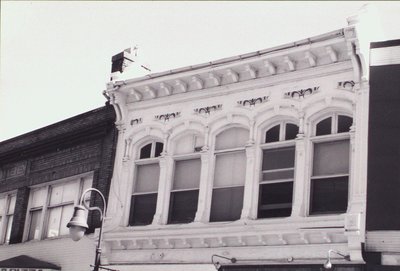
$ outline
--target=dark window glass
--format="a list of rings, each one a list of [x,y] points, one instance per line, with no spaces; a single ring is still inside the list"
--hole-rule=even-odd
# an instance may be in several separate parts
[[[286,123],[286,129],[285,140],[288,140],[295,139],[298,133],[299,129],[299,127],[297,125],[288,123],[287,125]]]
[[[131,209],[129,221],[129,226],[147,225],[151,224],[156,210],[157,197],[157,193],[152,194],[134,195],[131,199]]]
[[[269,205],[290,204],[291,206],[292,200],[293,182],[281,182],[283,183],[278,183],[264,184],[260,186],[260,206]]]
[[[271,209],[260,209],[260,207],[259,206],[258,214],[258,218],[268,218],[283,217],[287,217],[291,216],[292,209],[291,207],[289,208]]]
[[[279,141],[280,125],[277,125],[273,127],[266,132],[266,138],[265,143],[267,143]]]
[[[292,204],[293,186],[293,182],[281,182],[283,183],[264,184],[260,185],[259,205],[258,210],[258,218],[283,217],[291,216]]]
[[[318,136],[322,135],[326,135],[331,134],[332,130],[331,131],[332,119],[333,118],[329,117],[319,122],[316,126],[316,135]]]
[[[159,157],[161,154],[163,150],[163,143],[157,142],[156,144],[155,153],[155,157]]]
[[[244,186],[239,187],[221,188],[213,190],[212,199],[211,209],[210,222],[225,221],[232,221],[240,219],[242,209],[243,205],[243,200]]]
[[[352,127],[353,119],[351,117],[339,115],[338,118],[338,133],[349,132],[350,130],[351,125]]]
[[[265,170],[279,169],[286,168],[290,168],[294,167],[295,151],[295,147],[289,147],[287,148],[271,149],[263,151],[263,165],[262,169]]]
[[[151,143],[141,148],[140,153],[140,159],[150,158],[151,157],[151,153],[152,143]]]
[[[313,179],[311,185],[311,207],[310,214],[333,213],[342,213],[346,212],[347,208],[348,198],[348,176],[343,176],[341,177],[328,178],[318,179]]]
[[[197,209],[198,197],[198,190],[193,190],[191,191],[185,191],[175,192],[171,193],[170,204],[168,224],[172,224],[181,223],[186,223],[193,222],[194,220]]]

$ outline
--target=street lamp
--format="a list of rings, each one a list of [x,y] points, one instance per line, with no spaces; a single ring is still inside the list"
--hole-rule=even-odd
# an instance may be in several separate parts
[[[100,219],[101,221],[99,234],[98,238],[98,242],[96,247],[96,251],[94,267],[93,271],[98,271],[100,267],[101,244],[103,227],[106,210],[106,203],[105,198],[102,193],[98,190],[94,188],[89,188],[83,192],[80,201],[80,205],[75,206],[73,216],[67,226],[69,229],[71,238],[75,241],[79,241],[83,236],[86,230],[89,228],[86,221],[87,219],[85,214],[85,210],[90,210],[88,211],[96,210],[100,212]],[[86,194],[92,191],[97,192],[101,196],[103,203],[103,211],[98,207],[92,207],[88,206],[84,199]]]

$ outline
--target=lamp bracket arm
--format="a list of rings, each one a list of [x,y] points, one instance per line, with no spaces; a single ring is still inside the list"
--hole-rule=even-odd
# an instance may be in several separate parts
[[[100,220],[103,220],[106,212],[107,207],[106,205],[106,201],[104,196],[98,189],[94,188],[88,188],[83,192],[80,200],[80,204],[84,206],[86,209],[90,211],[95,210],[99,211],[100,215]],[[103,210],[101,210],[101,208],[96,206],[92,207],[88,206],[87,201],[86,203],[85,198],[86,194],[91,192],[93,191],[100,195],[101,198],[103,203]]]

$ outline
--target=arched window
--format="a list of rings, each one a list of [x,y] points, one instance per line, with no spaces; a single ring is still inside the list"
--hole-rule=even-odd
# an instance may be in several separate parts
[[[313,144],[313,164],[311,178],[311,187],[310,214],[339,213],[346,212],[348,201],[348,190],[350,155],[350,145],[348,133],[352,124],[352,118],[347,116],[334,114],[316,123],[315,129],[315,136],[312,140]]]
[[[265,143],[270,143],[279,141],[290,140],[295,139],[297,135],[299,130],[297,125],[290,123],[281,123],[279,124],[274,126],[266,131],[265,136]]]
[[[226,130],[217,135],[215,146],[215,162],[214,179],[210,218],[210,222],[223,221],[232,221],[240,219],[243,203],[244,186],[246,171],[246,162],[245,145],[249,138],[249,130],[242,128],[235,127]]]
[[[131,199],[131,204],[129,222],[129,226],[144,225],[151,224],[156,210],[159,176],[160,171],[157,157],[159,157],[163,149],[163,143],[154,141],[140,148],[139,155],[139,159],[135,161],[136,165],[136,173],[133,191]]]
[[[294,140],[298,132],[298,126],[291,123],[282,122],[265,131],[265,144],[261,145],[263,150],[262,165],[262,172],[260,181],[258,207],[258,218],[285,217],[291,216],[292,206],[294,174],[295,156],[295,145]]]
[[[196,214],[198,203],[200,177],[201,165],[200,154],[201,148],[204,144],[204,138],[201,136],[193,134],[189,134],[176,140],[173,157],[174,157],[174,174],[170,199],[168,219],[168,224],[187,223],[193,222]]]

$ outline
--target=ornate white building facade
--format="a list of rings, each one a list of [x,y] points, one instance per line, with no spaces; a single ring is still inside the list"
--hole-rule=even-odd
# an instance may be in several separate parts
[[[350,256],[350,261],[332,254],[334,264],[355,270],[364,263],[362,248],[365,238],[368,84],[364,59],[355,26],[351,25],[346,28],[278,47],[225,59],[131,79],[118,72],[113,73],[106,90],[116,111],[119,135],[105,231],[102,263],[119,270],[213,270],[212,254],[227,258],[214,257],[221,265],[275,265],[289,267],[310,266],[319,269],[325,261],[328,250],[333,249]],[[229,258],[235,258],[237,263],[230,263]]]

